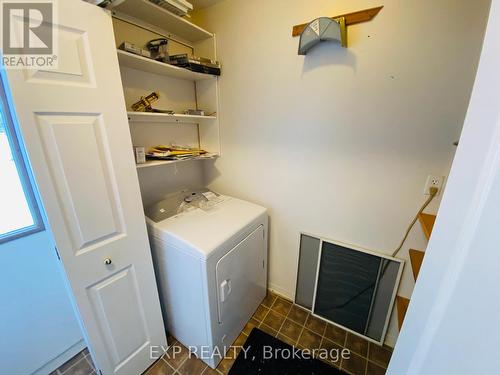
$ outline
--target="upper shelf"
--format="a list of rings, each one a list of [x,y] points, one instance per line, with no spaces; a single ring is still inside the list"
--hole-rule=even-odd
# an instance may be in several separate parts
[[[197,42],[212,37],[213,34],[194,24],[186,20],[147,0],[124,0],[113,2],[108,6],[108,9],[134,18],[150,24],[169,32],[190,42]]]
[[[165,63],[156,61],[152,59],[141,56],[121,50],[117,50],[118,57],[120,65],[139,70],[175,78],[194,81],[205,80],[214,78],[215,76],[208,74],[201,73],[190,71],[190,70]]]

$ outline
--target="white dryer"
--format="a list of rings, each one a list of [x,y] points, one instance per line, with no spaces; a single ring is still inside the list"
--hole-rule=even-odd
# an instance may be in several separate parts
[[[166,199],[146,209],[146,215],[156,275],[165,323],[172,335],[184,345],[195,349],[197,356],[211,367],[215,368],[266,295],[267,275],[267,212],[265,208],[239,199],[215,194],[207,190],[189,192],[183,191],[171,195]]]

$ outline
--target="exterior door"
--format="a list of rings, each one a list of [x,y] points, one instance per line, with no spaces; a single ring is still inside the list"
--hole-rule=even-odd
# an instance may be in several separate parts
[[[62,263],[68,279],[94,361],[103,374],[140,374],[154,361],[150,357],[150,346],[167,345],[153,269],[127,119],[110,15],[102,9],[79,0],[65,0],[56,2],[57,22],[52,24],[56,31],[56,43],[58,47],[58,66],[57,70],[8,69],[7,74],[21,131],[33,171]]]

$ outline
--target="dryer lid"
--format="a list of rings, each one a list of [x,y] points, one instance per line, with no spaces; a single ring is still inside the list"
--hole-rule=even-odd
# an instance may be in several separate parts
[[[220,195],[205,188],[204,189],[184,190],[169,194],[162,200],[152,205],[145,208],[145,213],[148,218],[155,222],[160,222],[168,218],[189,210],[197,208],[207,209],[218,203]]]

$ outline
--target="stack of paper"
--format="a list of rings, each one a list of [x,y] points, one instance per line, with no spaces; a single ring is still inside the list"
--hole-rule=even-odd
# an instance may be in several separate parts
[[[190,158],[199,157],[208,153],[204,150],[193,148],[185,148],[177,146],[167,146],[159,145],[149,149],[146,155],[149,158],[157,159],[176,160]]]
[[[180,16],[185,16],[189,13],[188,12],[193,10],[193,5],[187,1],[185,0],[148,0],[166,9],[171,12]]]

